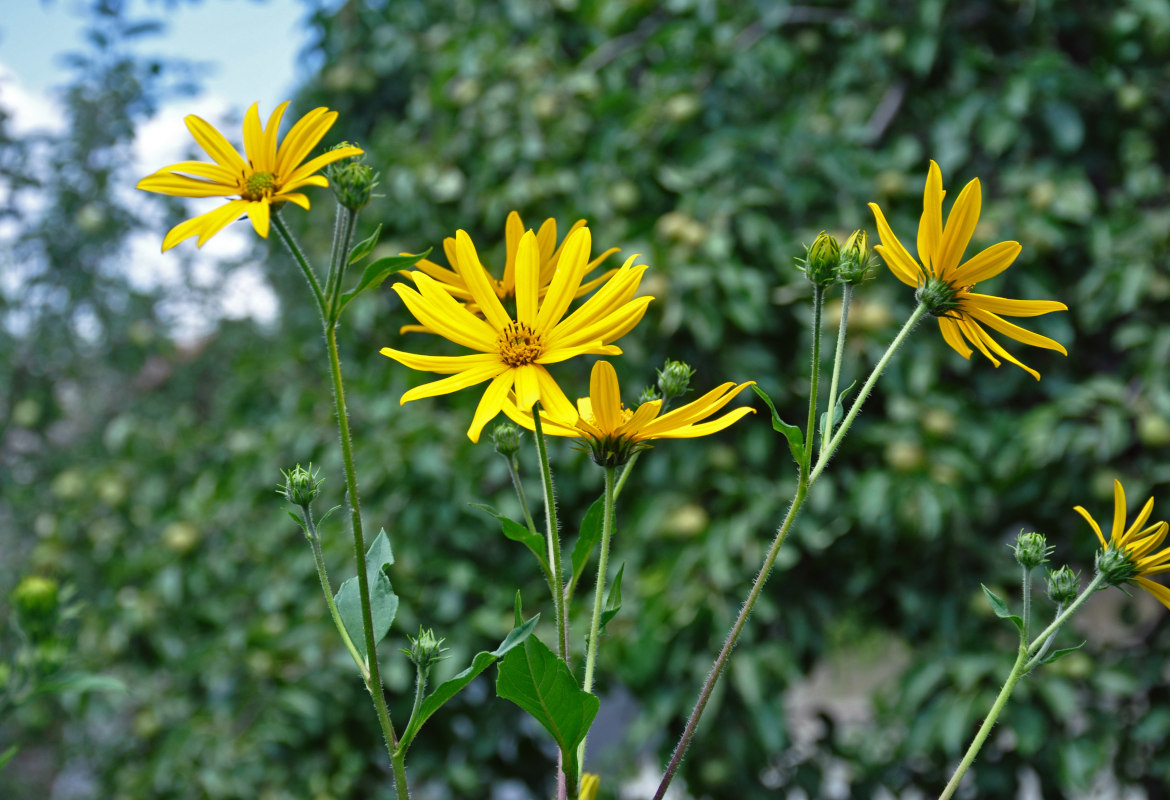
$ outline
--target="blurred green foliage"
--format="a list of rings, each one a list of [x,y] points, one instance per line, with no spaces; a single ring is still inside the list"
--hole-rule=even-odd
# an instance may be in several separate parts
[[[1170,2],[1129,0],[1115,4],[916,0],[795,6],[768,2],[367,1],[313,8],[311,58],[321,65],[296,102],[341,110],[331,137],[360,141],[384,176],[358,237],[384,224],[382,254],[436,247],[461,226],[498,265],[506,213],[517,208],[527,224],[588,218],[598,247],[617,246],[654,266],[644,285],[657,299],[615,363],[624,386],[650,383],[665,356],[691,362],[698,391],[727,379],[757,379],[789,419],[804,413],[809,287],[791,262],[822,228],[841,236],[872,223],[865,203],[878,201],[905,242],[913,239],[928,158],[939,160],[950,195],[978,175],[985,198],[975,246],[1016,238],[1024,247],[1017,264],[982,290],[1011,297],[1062,299],[1071,309],[1034,322],[1071,354],[1013,350],[1045,378],[958,357],[927,322],[892,367],[802,514],[681,774],[693,797],[864,797],[940,790],[1010,665],[1013,635],[986,607],[979,582],[1010,598],[1017,573],[1007,546],[1021,528],[1046,532],[1061,561],[1089,571],[1095,539],[1070,507],[1107,515],[1112,477],[1121,477],[1134,503],[1153,493],[1170,510],[1170,302],[1168,181]],[[0,752],[13,740],[23,748],[0,774],[0,795],[124,798],[391,798],[369,703],[325,615],[308,546],[278,504],[279,469],[310,460],[322,467],[328,504],[344,501],[319,331],[301,278],[275,242],[255,248],[281,304],[275,324],[222,320],[195,342],[170,335],[175,286],[150,295],[129,285],[120,261],[144,200],[126,197],[133,128],[189,80],[181,65],[141,63],[123,45],[136,31],[117,3],[96,4],[94,45],[61,102],[70,129],[61,138],[16,138],[0,118],[0,164],[7,191],[43,202],[3,208],[18,230],[2,291],[0,599],[28,573],[70,584],[84,603],[73,656],[80,668],[122,679],[129,694],[58,698],[63,714],[26,706],[0,721]],[[624,564],[623,606],[601,651],[602,716],[634,698],[600,763],[607,797],[644,764],[657,774],[783,513],[796,478],[785,443],[759,414],[708,440],[663,443],[643,457],[619,505],[613,567]],[[421,623],[446,639],[452,656],[437,669],[441,681],[508,632],[515,586],[533,612],[543,596],[539,569],[469,502],[487,502],[518,518],[504,462],[464,436],[476,391],[398,406],[403,390],[426,380],[376,354],[380,346],[451,352],[417,334],[397,334],[410,317],[386,288],[348,310],[341,345],[367,522],[392,534],[400,611],[383,650],[396,720],[408,713],[411,669],[398,650]],[[1077,631],[1088,647],[1024,682],[972,773],[977,797],[1012,796],[1031,772],[1051,798],[1118,783],[1158,796],[1170,771],[1166,611],[1145,595],[1097,597]],[[548,796],[549,748],[544,732],[479,680],[431,721],[411,751],[411,777],[421,797]],[[885,271],[857,292],[843,381],[863,377],[912,306],[912,295]],[[558,492],[568,533],[601,491],[601,474],[586,458],[557,442]],[[320,191],[309,214],[287,214],[318,262],[327,252],[333,209]],[[323,533],[335,578],[353,573],[347,532],[336,517]],[[554,372],[570,392],[584,393],[588,368],[566,363]],[[520,452],[526,477],[536,477],[532,447]],[[186,217],[183,203],[168,203],[168,225]]]

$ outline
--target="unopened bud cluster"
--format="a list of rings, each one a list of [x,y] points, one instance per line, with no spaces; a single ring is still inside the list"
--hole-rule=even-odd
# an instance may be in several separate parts
[[[1021,531],[1013,548],[1016,561],[1027,569],[1032,569],[1046,563],[1054,548],[1047,546],[1045,536],[1036,532],[1027,532]]]
[[[848,285],[858,285],[869,277],[872,258],[867,234],[865,230],[858,229],[854,231],[840,248],[840,260],[838,268],[838,277],[841,282]]]
[[[298,464],[291,470],[281,470],[285,478],[284,484],[277,488],[277,492],[285,497],[292,504],[303,508],[312,504],[319,494],[320,487],[324,479],[318,478],[319,470],[314,470],[311,461],[307,469]]]
[[[1071,570],[1068,566],[1064,565],[1056,571],[1049,570],[1047,577],[1047,592],[1050,599],[1059,605],[1066,605],[1076,599],[1079,591],[1079,575]]]
[[[658,389],[654,386],[645,386],[636,401],[639,406],[645,403],[662,400],[662,396]]]
[[[443,647],[444,638],[435,637],[432,629],[425,629],[420,627],[419,635],[415,637],[408,636],[410,643],[410,648],[401,650],[416,666],[421,671],[427,671],[435,663],[443,659],[447,648]]]
[[[343,159],[326,166],[325,174],[339,203],[352,211],[358,211],[369,203],[373,190],[379,183],[379,173],[365,163],[365,156],[363,154]],[[356,146],[348,142],[342,142],[332,149]]]
[[[684,362],[668,359],[661,370],[657,371],[657,386],[662,396],[664,403],[668,403],[672,400],[684,396],[689,389],[690,381],[696,371]]]
[[[811,246],[806,247],[805,257],[796,259],[797,268],[803,272],[810,282],[823,290],[838,281],[850,285],[859,284],[869,277],[872,258],[867,232],[859,229],[854,231],[841,246],[832,235],[824,231],[820,232]]]

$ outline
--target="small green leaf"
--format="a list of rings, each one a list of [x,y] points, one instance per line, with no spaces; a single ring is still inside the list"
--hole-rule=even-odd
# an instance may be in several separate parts
[[[484,651],[477,654],[468,668],[440,684],[423,701],[416,716],[411,719],[400,740],[400,746],[406,748],[431,716],[492,664],[523,642],[535,628],[540,616],[539,613],[530,620],[517,625],[494,651]],[[517,604],[520,598],[517,592]]]
[[[520,627],[523,623],[521,600],[521,593],[517,589],[514,600],[514,623],[515,627]]]
[[[338,307],[338,313],[348,305],[355,297],[368,289],[379,285],[392,273],[412,266],[431,253],[429,248],[423,254],[381,258],[367,265],[360,280],[353,289],[341,295]]]
[[[382,528],[366,555],[366,566],[375,646],[385,638],[395,618],[399,601],[384,570],[395,562],[386,532]],[[346,630],[360,654],[366,656],[366,639],[363,626],[359,583],[356,576],[342,583],[335,597],[336,604]]]
[[[608,591],[604,609],[600,617],[600,631],[604,633],[606,624],[613,619],[620,610],[622,606],[621,586],[624,569],[624,562],[620,567]]]
[[[982,589],[987,597],[993,611],[997,617],[1011,621],[1017,628],[1021,634],[1024,632],[1024,624],[1022,618],[1012,613],[1004,601],[1000,598],[986,586],[981,584]]]
[[[580,689],[569,667],[536,637],[527,637],[521,647],[516,647],[499,663],[496,690],[499,697],[512,701],[536,719],[552,736],[562,753],[564,768],[570,785],[576,785],[578,774],[577,745],[584,739],[599,708],[599,698]]]
[[[844,406],[844,400],[846,396],[852,389],[856,382],[856,380],[838,394],[834,413],[833,422],[834,426],[838,425],[844,417],[845,413]],[[819,430],[820,436],[824,438],[827,419],[827,412],[822,412],[820,417]]]
[[[771,399],[759,386],[753,384],[752,388],[755,392],[767,405],[771,412],[773,428],[787,439],[790,451],[798,464],[802,464],[804,455],[804,443],[803,434],[799,427],[784,422],[780,417]]]
[[[66,675],[38,685],[35,691],[39,694],[74,692],[80,693],[97,692],[126,693],[128,688],[120,679],[110,676],[84,672]]]
[[[1085,646],[1086,642],[1083,642],[1073,647],[1056,650],[1046,656],[1037,663],[1038,665],[1043,664],[1050,664],[1070,654],[1079,650]]]
[[[601,536],[604,508],[604,496],[592,503],[583,518],[579,531],[578,537],[571,555],[572,574],[566,592],[566,597],[572,597],[576,585],[587,566],[591,555]]]
[[[503,532],[506,538],[524,544],[537,558],[546,572],[549,570],[544,537],[505,516],[500,515],[492,508],[484,504],[473,504],[471,506],[497,519],[501,524]]]
[[[382,228],[380,223],[371,236],[355,245],[351,250],[347,264],[351,265],[364,258],[372,252],[378,242]]]

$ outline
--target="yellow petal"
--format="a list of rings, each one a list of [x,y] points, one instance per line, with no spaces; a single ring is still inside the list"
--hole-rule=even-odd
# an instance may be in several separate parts
[[[517,211],[513,210],[508,215],[505,226],[506,257],[504,273],[501,283],[506,293],[510,293],[514,291],[516,283],[515,278],[515,262],[520,242],[525,232],[522,220]]]
[[[273,197],[273,202],[282,201],[290,202],[308,211],[310,207],[309,198],[303,194],[294,192],[283,192]]]
[[[1033,369],[1027,366],[1018,360],[1003,348],[997,341],[984,331],[974,319],[968,318],[969,327],[973,329],[991,351],[1010,363],[1014,364],[1027,372],[1037,380],[1040,380],[1040,374]]]
[[[937,260],[942,236],[942,204],[944,195],[940,168],[935,161],[931,160],[923,198],[923,212],[919,225],[917,242],[919,259],[932,275],[939,276]]]
[[[1126,502],[1124,488],[1119,480],[1115,479],[1114,484],[1114,507],[1113,525],[1111,535],[1111,543],[1120,547],[1121,541],[1121,536],[1125,526],[1125,520]]]
[[[1135,581],[1149,592],[1165,606],[1170,610],[1170,589],[1160,584],[1145,578],[1139,577]]]
[[[199,197],[224,196],[237,194],[239,190],[235,185],[212,182],[164,172],[159,172],[141,179],[136,186],[138,189],[172,196]]]
[[[965,314],[958,317],[953,318],[964,337],[998,368],[1001,363],[988,349],[985,340],[985,334],[979,326]]]
[[[1067,306],[1057,301],[1035,300],[1017,300],[967,292],[962,297],[971,299],[975,304],[989,312],[1015,317],[1031,317],[1053,312],[1067,310]]]
[[[264,132],[259,117],[257,103],[253,103],[245,114],[243,124],[243,140],[245,156],[254,171],[259,172],[272,172],[271,166],[264,159],[264,147],[263,142]]]
[[[1106,549],[1108,545],[1099,526],[1093,518],[1084,507],[1078,505],[1073,508],[1079,514],[1088,522],[1100,541],[1102,549]]]
[[[507,372],[496,377],[487,388],[478,405],[467,435],[472,442],[478,442],[483,427],[492,419],[499,414],[512,384],[512,377]]]
[[[1121,537],[1122,544],[1135,541],[1141,537],[1137,535],[1142,529],[1152,513],[1154,502],[1152,497],[1147,500],[1139,514],[1134,521]]]
[[[583,273],[581,267],[588,255],[591,245],[591,235],[589,229],[583,227],[566,238],[552,279],[540,308],[537,319],[537,326],[544,331],[559,323],[577,293]]]
[[[531,364],[527,364],[517,367],[513,370],[514,380],[514,390],[518,407],[522,409],[531,409],[541,398],[540,384],[537,374],[537,367]]]
[[[239,154],[215,128],[200,118],[194,115],[190,115],[185,118],[186,125],[198,144],[218,163],[231,170],[235,174],[239,175],[247,172],[247,164]]]
[[[949,279],[957,286],[971,286],[981,281],[992,278],[1011,266],[1021,251],[1020,243],[1013,241],[1004,241],[988,247],[958,267]]]
[[[1057,351],[1064,355],[1068,355],[1066,349],[1059,343],[1054,340],[1035,333],[1013,324],[984,309],[969,302],[964,302],[962,310],[974,318],[1001,333],[1025,344]]]
[[[503,330],[512,320],[501,304],[483,266],[479,259],[473,243],[465,231],[459,229],[456,235],[456,249],[458,253],[458,261],[454,266],[464,281],[487,320],[497,330]]]
[[[536,236],[530,232],[525,232],[518,245],[515,266],[516,320],[531,327],[537,325],[539,294],[539,268]],[[523,399],[520,404],[523,408]]]
[[[958,324],[952,319],[947,317],[939,317],[938,320],[941,332],[945,342],[963,357],[969,360],[973,350],[967,346],[961,335]]]
[[[740,407],[717,419],[702,423],[693,424],[658,434],[653,438],[673,439],[678,438],[694,438],[709,435],[723,430],[749,414],[756,413],[752,407]]]
[[[295,123],[279,146],[276,157],[276,173],[282,177],[289,176],[308,155],[337,119],[337,112],[332,112],[324,107],[318,107],[307,113]]]
[[[630,418],[616,429],[615,435],[640,440],[647,437],[642,435],[643,429],[653,421],[661,411],[662,400],[654,400],[640,404]]]
[[[169,173],[184,173],[203,178],[222,184],[226,187],[240,187],[241,177],[239,173],[234,172],[228,168],[216,163],[212,163],[192,161],[185,161],[171,165],[159,170],[156,174]]]
[[[259,201],[250,203],[247,210],[247,214],[257,234],[263,238],[267,238],[269,230],[270,220],[270,204],[266,201]]]
[[[576,420],[576,410],[549,372],[542,366],[537,365],[534,367],[540,388],[541,402],[542,406],[553,419],[567,425],[571,425]]]
[[[881,210],[875,203],[869,203],[869,207],[874,214],[881,244],[875,246],[875,250],[882,258],[895,276],[903,283],[916,288],[921,282],[922,276],[920,267],[909,254],[892,231]]]
[[[411,389],[403,394],[399,403],[403,404],[414,400],[446,394],[458,391],[465,388],[476,385],[510,371],[505,365],[497,363],[472,368],[439,380],[427,383]],[[382,353],[397,360],[398,356],[397,351],[387,352]],[[508,381],[512,380],[509,374]]]
[[[969,243],[979,218],[981,206],[981,192],[979,178],[972,180],[964,187],[949,213],[942,238],[935,268],[941,278],[947,279],[958,266]]]
[[[264,171],[276,172],[277,164],[279,128],[285,112],[290,105],[290,101],[285,101],[276,107],[269,119],[264,129],[261,158],[265,166]]]
[[[439,374],[454,374],[478,367],[485,367],[489,365],[499,365],[499,360],[493,354],[478,354],[459,356],[437,356],[409,353],[386,347],[379,350],[380,354],[391,358],[414,370],[431,372]]]
[[[607,433],[612,433],[622,422],[620,390],[615,370],[609,362],[599,361],[593,365],[590,381],[590,400],[597,426]]]
[[[495,352],[495,333],[484,321],[477,318],[448,296],[444,297],[441,290],[434,291],[434,282],[429,276],[420,275],[415,279],[423,294],[403,284],[395,284],[391,287],[399,296],[420,324],[454,342],[481,352]]]

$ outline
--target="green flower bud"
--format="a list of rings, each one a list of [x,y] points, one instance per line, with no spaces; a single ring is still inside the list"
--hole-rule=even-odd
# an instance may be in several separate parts
[[[59,585],[54,579],[32,575],[24,577],[12,592],[10,599],[21,628],[33,639],[42,638],[52,633],[57,623],[59,600]]]
[[[277,488],[277,492],[285,497],[292,504],[303,508],[309,506],[319,494],[319,488],[324,479],[318,479],[319,470],[314,470],[310,462],[307,470],[298,463],[292,470],[286,471],[282,470],[285,480],[284,484]]]
[[[1133,579],[1137,572],[1137,568],[1125,550],[1111,547],[1098,551],[1096,557],[1096,571],[1104,575],[1104,582],[1111,586],[1121,586]]]
[[[658,380],[657,385],[661,393],[664,403],[668,403],[672,400],[685,395],[689,388],[689,382],[695,371],[687,363],[668,359],[661,370],[657,371]]]
[[[647,402],[658,401],[662,399],[662,396],[655,386],[646,386],[638,397],[637,404],[639,406]]]
[[[339,203],[353,211],[357,211],[366,206],[371,198],[373,189],[379,184],[379,173],[365,163],[365,154],[343,159],[326,166],[324,172]],[[342,142],[330,150],[355,146],[350,142]]]
[[[834,283],[837,279],[840,260],[840,248],[835,238],[823,230],[817,237],[812,245],[806,248],[805,258],[796,260],[798,268],[803,272],[810,282],[821,288],[825,288]]]
[[[868,240],[868,236],[865,230],[855,230],[841,248],[838,276],[842,283],[853,285],[861,283],[869,277],[871,261],[871,253]]]
[[[1055,571],[1049,570],[1047,577],[1047,590],[1049,598],[1055,603],[1065,606],[1077,597],[1079,590],[1079,575],[1071,570],[1068,566],[1064,565]]]
[[[509,460],[519,451],[522,434],[518,426],[510,422],[500,422],[494,428],[491,433],[492,444],[496,452]]]
[[[1047,546],[1045,536],[1036,532],[1028,532],[1020,531],[1013,549],[1017,562],[1026,568],[1031,569],[1047,562],[1049,556],[1054,549]]]
[[[421,628],[418,637],[408,637],[410,644],[410,648],[400,650],[421,670],[426,671],[435,663],[445,658],[443,654],[448,649],[442,646],[445,639],[435,637],[432,629]]]

